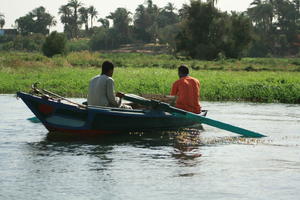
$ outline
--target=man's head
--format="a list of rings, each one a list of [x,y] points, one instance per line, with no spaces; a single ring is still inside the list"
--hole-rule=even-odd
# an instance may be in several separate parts
[[[102,76],[104,74],[108,76],[112,77],[114,69],[114,67],[113,63],[109,61],[105,61],[104,63],[103,61],[102,68],[102,74],[101,72]]]
[[[187,76],[188,76],[189,72],[189,68],[185,65],[181,65],[178,69],[178,74],[180,78]]]

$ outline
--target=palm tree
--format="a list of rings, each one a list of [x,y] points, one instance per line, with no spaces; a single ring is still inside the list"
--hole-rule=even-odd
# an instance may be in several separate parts
[[[78,36],[79,28],[80,24],[81,26],[81,22],[82,21],[78,20],[78,10],[83,4],[77,0],[70,0],[68,4],[66,5],[69,7],[73,9],[73,14],[71,22],[71,27],[74,33],[74,37],[77,37]]]
[[[97,21],[101,23],[104,28],[109,28],[110,24],[108,19],[101,18]]]
[[[174,4],[169,2],[167,5],[167,6],[164,7],[165,10],[171,13],[175,12],[173,11],[177,9],[175,8]]]
[[[83,4],[77,0],[70,0],[68,4],[66,5],[69,6],[69,7],[74,9],[74,17],[77,21],[78,13],[77,15],[79,7],[81,7]]]
[[[274,15],[273,14],[274,10],[273,8],[272,1],[271,0],[267,1],[258,0],[254,0],[250,5],[253,6],[248,9],[248,13],[256,25],[258,27],[264,31],[266,34],[271,28],[272,24]]]
[[[93,19],[96,18],[97,18],[98,13],[95,7],[94,6],[90,6],[88,9],[88,13],[90,14],[91,20],[91,28],[93,28]]]
[[[211,5],[216,5],[218,2],[218,0],[207,0],[207,2],[213,4]]]
[[[111,12],[109,16],[105,17],[113,20],[113,26],[114,30],[118,33],[121,43],[126,43],[129,38],[129,25],[131,21],[132,20],[130,16],[131,12],[130,12],[125,8],[117,8],[115,12]]]
[[[87,32],[89,28],[88,27],[88,20],[89,18],[88,13],[89,15],[88,11],[88,8],[82,7],[80,8],[78,9],[80,10],[78,10],[80,14],[80,21],[85,24],[85,29]]]
[[[0,13],[0,28],[2,29],[4,27],[5,23],[4,14]]]
[[[62,5],[59,9],[59,10],[58,14],[62,16],[61,17],[60,19],[62,24],[64,24],[64,31],[70,39],[71,37],[72,39],[73,35],[71,29],[71,20],[72,12],[68,5]]]

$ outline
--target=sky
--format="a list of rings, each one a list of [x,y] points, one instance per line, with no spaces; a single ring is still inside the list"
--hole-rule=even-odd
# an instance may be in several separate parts
[[[57,13],[60,6],[67,4],[68,0],[0,0],[0,13],[4,14],[6,22],[4,28],[13,28],[16,19],[25,15],[34,9],[40,6],[45,7],[47,12],[48,12],[56,18],[57,23],[56,27],[52,27],[51,31],[55,30],[62,31],[64,26],[60,22],[60,18]],[[108,13],[115,11],[119,7],[123,7],[130,11],[134,13],[137,6],[146,2],[146,0],[80,0],[86,8],[92,5],[95,7],[99,14],[98,18],[104,18],[110,14]],[[224,11],[245,11],[253,0],[218,0],[217,7]],[[181,8],[184,3],[188,4],[191,0],[152,0],[154,4],[158,5],[159,7],[163,7],[169,2],[173,3],[177,9]],[[100,25],[96,20],[93,25]]]

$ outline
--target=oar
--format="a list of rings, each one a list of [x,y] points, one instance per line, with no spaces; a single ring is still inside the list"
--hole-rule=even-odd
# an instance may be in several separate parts
[[[33,123],[40,123],[41,121],[36,117],[33,117],[26,119]]]
[[[66,98],[54,93],[49,91],[45,89],[42,89],[43,92],[56,97],[60,99],[64,100],[70,103],[78,106],[82,108],[87,108],[87,106],[85,105],[74,102]]]
[[[242,135],[246,137],[265,137],[265,135],[245,129],[219,121],[211,119],[210,118],[199,115],[189,112],[173,107],[168,104],[161,102],[153,100],[149,100],[139,97],[130,95],[126,95],[125,94],[124,99],[130,101],[144,105],[151,106],[155,109],[158,109],[163,110],[167,112],[173,113],[175,115],[187,118],[192,120],[193,121],[200,123],[206,124],[211,126],[225,130]]]

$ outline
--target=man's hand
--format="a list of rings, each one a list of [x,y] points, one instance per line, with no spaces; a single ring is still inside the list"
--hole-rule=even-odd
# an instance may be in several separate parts
[[[124,93],[118,92],[116,93],[116,97],[122,98],[126,95]]]

